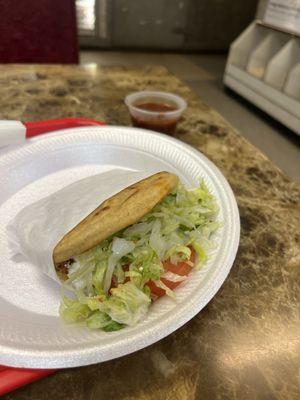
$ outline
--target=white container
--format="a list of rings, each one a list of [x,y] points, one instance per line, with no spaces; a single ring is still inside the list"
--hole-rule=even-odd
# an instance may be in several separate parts
[[[181,97],[172,93],[155,91],[141,91],[132,93],[126,96],[125,103],[129,109],[131,115],[138,118],[149,120],[160,117],[159,118],[163,120],[174,119],[179,119],[182,114],[186,108],[187,104],[185,100]],[[143,103],[148,102],[160,104],[161,103],[165,103],[176,108],[175,110],[169,111],[151,111],[142,109],[137,106],[139,103]]]
[[[236,66],[242,69],[246,69],[249,60],[249,56],[258,44],[262,42],[268,33],[267,29],[259,25],[254,22],[234,41],[230,47],[230,53],[228,63]]]
[[[300,100],[300,61],[291,71],[288,76],[286,84],[284,88],[284,92],[288,95]],[[300,109],[300,104],[299,107]]]
[[[172,135],[175,132],[177,124],[187,106],[187,104],[185,100],[179,96],[171,93],[155,91],[141,91],[126,95],[125,102],[129,110],[132,120],[134,126],[153,130]]]
[[[288,40],[288,36],[284,34],[275,31],[269,33],[258,45],[250,55],[249,60],[247,67],[247,72],[252,75],[260,79],[263,77],[266,67],[271,58],[277,53],[284,47]]]
[[[272,58],[267,66],[264,81],[271,86],[280,90],[282,90],[289,73],[294,66],[299,62],[300,58],[300,45],[299,40],[295,39],[291,39],[276,55]]]

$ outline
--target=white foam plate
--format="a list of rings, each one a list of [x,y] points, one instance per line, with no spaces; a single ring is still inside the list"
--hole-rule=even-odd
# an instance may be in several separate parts
[[[141,129],[108,126],[98,127],[75,128],[41,136],[0,157],[0,364],[18,367],[41,368],[61,368],[85,365],[105,361],[131,353],[151,344],[173,332],[197,314],[214,296],[226,278],[234,261],[238,245],[240,225],[236,201],[228,183],[217,167],[202,154],[184,143],[169,137]],[[220,208],[219,220],[223,222],[215,238],[216,246],[204,268],[191,274],[184,285],[176,289],[177,301],[164,297],[154,303],[145,319],[136,326],[113,332],[91,331],[84,327],[68,326],[61,321],[58,315],[60,296],[59,285],[43,274],[29,263],[11,257],[6,230],[7,224],[23,207],[81,178],[118,167],[124,169],[157,171],[164,170],[175,172],[186,186],[191,187],[198,185],[199,178],[203,178],[211,191],[217,198]]]

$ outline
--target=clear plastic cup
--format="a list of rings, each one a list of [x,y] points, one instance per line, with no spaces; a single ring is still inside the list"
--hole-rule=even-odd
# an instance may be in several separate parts
[[[171,93],[155,91],[140,91],[127,95],[125,99],[125,103],[128,107],[131,117],[133,125],[134,126],[161,132],[172,135],[174,133],[178,122],[187,106],[187,104],[185,100],[179,96]]]

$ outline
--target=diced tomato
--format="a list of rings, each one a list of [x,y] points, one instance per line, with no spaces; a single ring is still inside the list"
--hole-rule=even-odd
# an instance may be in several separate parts
[[[161,297],[165,295],[165,290],[162,289],[157,286],[156,285],[153,281],[148,281],[146,285],[150,288],[151,292],[154,296]]]
[[[181,276],[187,276],[191,271],[193,267],[191,266],[186,262],[180,262],[176,264],[171,264],[170,260],[166,260],[163,264],[166,271],[168,271]],[[162,297],[166,294],[165,290],[157,286],[153,281],[148,281],[147,285],[150,289],[152,294],[158,297]],[[176,288],[182,282],[175,282],[162,278],[161,280],[168,288],[172,290]],[[191,256],[189,262],[190,260],[193,264],[195,263],[196,255],[194,250],[191,246]]]
[[[182,281],[175,282],[168,280],[164,278],[161,278],[161,280],[168,288],[172,290],[178,286],[181,282]]]
[[[111,281],[111,284],[109,289],[109,293],[113,293],[111,291],[111,289],[113,289],[117,287],[117,283],[115,279],[114,280],[114,276]]]
[[[165,263],[164,261],[164,267],[166,271],[169,271],[175,274],[182,276],[188,275],[192,268],[190,265],[185,262],[180,262],[176,264],[172,264],[168,259]]]
[[[194,268],[186,262],[179,262],[176,264],[171,264],[170,260],[166,260],[163,264],[165,270],[181,276],[187,276],[191,271]],[[149,281],[146,285],[150,288],[151,292],[154,297],[161,297],[166,294],[165,290],[157,286],[153,281]],[[168,288],[172,290],[179,286],[181,282],[175,282],[162,278],[161,280]],[[190,246],[191,252],[190,260],[194,265],[196,257],[196,254],[193,248]],[[113,278],[111,284],[109,291],[113,288],[117,287],[117,284]],[[124,271],[129,271],[129,266],[123,266]],[[129,277],[125,277],[125,283],[131,279]]]

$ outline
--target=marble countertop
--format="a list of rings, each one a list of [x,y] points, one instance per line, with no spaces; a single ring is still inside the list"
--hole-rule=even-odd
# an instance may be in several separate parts
[[[27,400],[55,399],[178,400],[192,399],[285,400],[300,399],[300,187],[283,174],[273,163],[235,131],[219,114],[205,104],[184,84],[161,67],[134,69],[115,67],[98,68],[93,65],[84,67],[74,66],[0,66],[0,119],[38,120],[52,118],[79,116],[103,120],[110,124],[129,125],[131,121],[122,100],[128,92],[144,89],[157,89],[178,93],[188,101],[188,108],[176,134],[179,139],[194,146],[210,158],[220,169],[230,182],[238,202],[242,225],[240,245],[236,260],[229,276],[213,300],[195,317],[179,330],[154,345],[126,357],[96,365],[62,371],[5,396],[4,399]]]

